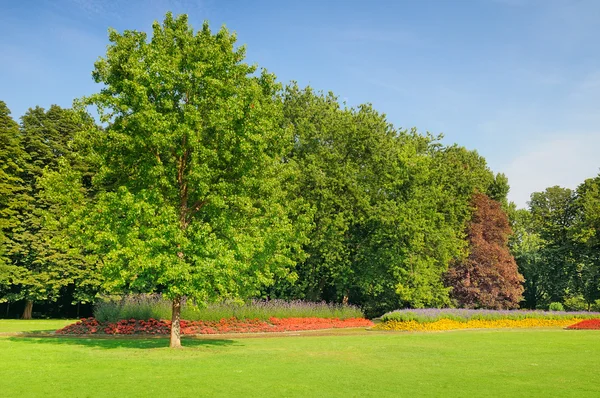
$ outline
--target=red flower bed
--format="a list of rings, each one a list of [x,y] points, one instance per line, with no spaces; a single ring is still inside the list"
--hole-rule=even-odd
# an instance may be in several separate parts
[[[373,326],[372,322],[363,318],[354,318],[345,320],[321,318],[270,318],[268,322],[257,319],[241,320],[231,318],[218,321],[180,321],[181,335],[206,334],[239,333],[276,332],[326,329],[331,328],[367,327]],[[171,321],[149,319],[148,321],[131,319],[119,321],[115,323],[99,322],[93,318],[84,318],[77,322],[57,331],[56,334],[76,335],[81,334],[118,334],[125,335],[138,334],[165,335],[170,333]]]
[[[595,318],[593,319],[588,319],[584,320],[572,325],[569,326],[565,329],[590,330],[600,330],[600,319]]]

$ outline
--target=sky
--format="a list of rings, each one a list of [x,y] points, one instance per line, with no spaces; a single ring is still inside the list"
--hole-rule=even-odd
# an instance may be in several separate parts
[[[444,133],[444,144],[456,144],[479,151],[493,171],[507,174],[511,188],[508,199],[525,208],[531,193],[556,185],[573,188],[600,171],[600,1],[594,0],[397,0],[383,1],[323,0],[281,1],[155,0],[0,0],[0,99],[6,102],[17,120],[31,107],[57,105],[70,108],[73,99],[99,91],[91,76],[95,60],[106,54],[108,28],[150,31],[153,20],[162,21],[166,12],[189,14],[190,24],[198,30],[206,19],[215,31],[223,25],[237,33],[238,43],[247,46],[247,61],[272,71],[283,84],[293,80],[321,91],[331,91],[352,107],[369,101],[398,128],[416,127],[420,132]]]

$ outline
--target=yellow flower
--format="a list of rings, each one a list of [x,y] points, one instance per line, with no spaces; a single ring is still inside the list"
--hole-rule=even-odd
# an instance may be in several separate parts
[[[409,321],[390,321],[381,323],[372,328],[375,330],[412,331],[436,331],[462,329],[502,328],[521,328],[544,327],[566,327],[578,321],[578,319],[544,319],[528,318],[517,320],[506,319],[494,320],[471,320],[464,322],[447,319],[442,319],[436,322],[420,323],[413,320]]]

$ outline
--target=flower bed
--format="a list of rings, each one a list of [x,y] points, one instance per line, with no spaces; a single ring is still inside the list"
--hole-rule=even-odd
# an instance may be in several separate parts
[[[256,319],[249,319],[241,320],[232,318],[216,321],[190,321],[182,320],[180,324],[182,335],[206,334],[239,333],[278,332],[327,329],[332,328],[367,327],[373,326],[372,322],[363,318],[353,318],[341,320],[336,318],[271,318],[267,321]],[[170,333],[171,321],[150,319],[146,321],[133,319],[119,321],[115,323],[100,322],[93,318],[85,318],[57,331],[56,334],[70,335],[95,334],[129,335],[136,334],[165,335]]]
[[[570,325],[565,329],[582,330],[600,330],[600,319],[596,318],[594,319],[589,319],[581,321],[575,324]]]
[[[459,329],[490,328],[520,328],[543,327],[565,327],[585,319],[600,318],[600,313],[586,312],[542,311],[510,310],[485,310],[463,309],[404,309],[387,313],[382,316],[382,323],[376,326],[374,330],[423,331],[433,331]]]
[[[448,319],[442,319],[437,321],[420,323],[414,320],[404,321],[391,321],[383,322],[372,329],[376,330],[411,331],[437,331],[461,329],[501,328],[522,328],[545,327],[564,327],[572,324],[578,320],[573,318],[553,319],[529,318],[523,319],[509,319],[487,320],[475,320],[463,321]]]
[[[406,309],[398,310],[386,313],[381,318],[383,322],[394,321],[414,321],[420,323],[427,323],[436,322],[445,319],[453,320],[461,322],[465,322],[473,320],[519,320],[532,319],[555,320],[570,320],[574,319],[579,320],[594,318],[600,318],[600,313],[579,311],[579,312],[526,310],[486,310],[464,309],[432,309]]]

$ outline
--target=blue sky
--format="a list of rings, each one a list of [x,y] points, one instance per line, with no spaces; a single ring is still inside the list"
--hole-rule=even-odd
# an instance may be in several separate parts
[[[554,185],[574,188],[586,178],[599,174],[600,163],[600,0],[536,0],[310,1],[269,1],[153,0],[148,1],[96,0],[0,0],[0,98],[6,102],[17,119],[30,107],[57,104],[68,107],[73,99],[99,90],[91,77],[94,61],[106,51],[108,27],[149,31],[153,20],[162,20],[166,11],[189,14],[191,24],[197,29],[207,19],[215,31],[223,24],[238,34],[239,43],[247,46],[248,61],[273,71],[283,83],[294,80],[317,89],[333,92],[352,106],[369,101],[398,127],[417,127],[421,132],[444,133],[444,143],[457,143],[480,152],[494,171],[507,173],[511,187],[509,198],[523,208],[532,192]]]

